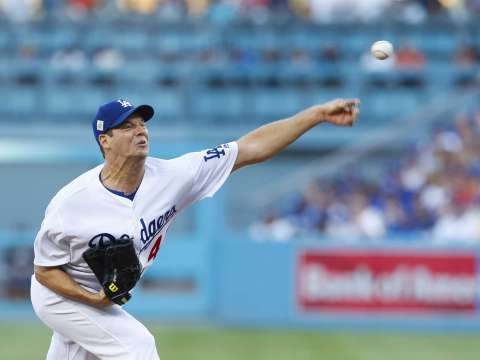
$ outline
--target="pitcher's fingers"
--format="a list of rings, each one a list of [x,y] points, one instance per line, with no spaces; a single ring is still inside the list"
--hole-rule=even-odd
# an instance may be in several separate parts
[[[352,106],[356,106],[360,105],[360,100],[358,98],[354,98],[352,99],[346,99],[346,103],[347,102]]]
[[[349,111],[351,111],[359,106],[360,102],[358,99],[349,99],[345,101],[344,108]]]

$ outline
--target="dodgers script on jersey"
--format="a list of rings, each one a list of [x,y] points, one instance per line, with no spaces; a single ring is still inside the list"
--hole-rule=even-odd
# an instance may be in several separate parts
[[[99,242],[105,242],[115,238],[132,237],[144,272],[155,258],[173,219],[189,205],[204,198],[213,196],[228,178],[236,159],[238,150],[236,141],[203,151],[190,153],[174,159],[166,160],[150,157],[146,160],[144,176],[133,201],[114,194],[105,188],[99,179],[103,164],[86,172],[60,190],[48,206],[40,229],[36,237],[34,246],[35,254],[34,264],[41,266],[61,266],[76,281],[84,287],[94,290],[99,290],[100,286],[93,273],[82,258],[83,252]]]

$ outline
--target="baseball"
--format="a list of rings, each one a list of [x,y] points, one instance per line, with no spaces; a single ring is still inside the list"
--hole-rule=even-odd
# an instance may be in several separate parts
[[[393,45],[388,41],[383,40],[381,41],[377,41],[371,45],[371,52],[374,57],[380,60],[384,60],[386,59],[393,54],[394,48],[393,50]]]

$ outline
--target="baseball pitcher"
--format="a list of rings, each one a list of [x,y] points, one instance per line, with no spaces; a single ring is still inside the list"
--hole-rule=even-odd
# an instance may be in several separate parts
[[[149,157],[149,136],[146,124],[154,115],[153,107],[147,105],[135,106],[124,100],[115,100],[101,106],[92,122],[93,134],[105,159],[104,163],[84,173],[60,190],[50,202],[35,240],[35,273],[32,277],[31,300],[36,314],[53,332],[47,360],[85,360],[89,359],[130,360],[159,360],[154,338],[145,326],[123,309],[122,305],[131,300],[131,290],[155,259],[173,220],[188,206],[204,198],[213,196],[225,182],[231,172],[244,166],[261,162],[274,156],[308,130],[325,121],[340,126],[352,126],[357,119],[359,101],[339,99],[309,108],[289,118],[265,125],[234,141],[205,150],[191,153],[169,160]]]

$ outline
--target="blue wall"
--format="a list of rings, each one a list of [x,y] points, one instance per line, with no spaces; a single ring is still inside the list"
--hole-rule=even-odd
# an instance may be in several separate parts
[[[253,326],[272,326],[333,329],[342,328],[373,328],[419,330],[423,329],[434,330],[480,330],[480,317],[477,310],[473,313],[442,311],[389,312],[385,311],[337,311],[327,310],[315,312],[305,312],[299,309],[295,296],[295,269],[298,253],[305,249],[351,251],[351,247],[337,246],[333,243],[318,241],[322,239],[305,239],[290,243],[254,242],[245,234],[229,235],[227,239],[218,243],[216,249],[219,260],[216,277],[217,285],[215,296],[215,314],[221,322],[232,325]],[[406,243],[402,245],[397,243],[395,247],[384,245],[384,247],[358,247],[354,250],[365,250],[375,253],[402,251],[409,251],[413,254],[434,253],[440,250],[426,246],[420,247]],[[462,249],[468,253],[476,255],[475,249]],[[477,303],[479,289],[477,284]]]

